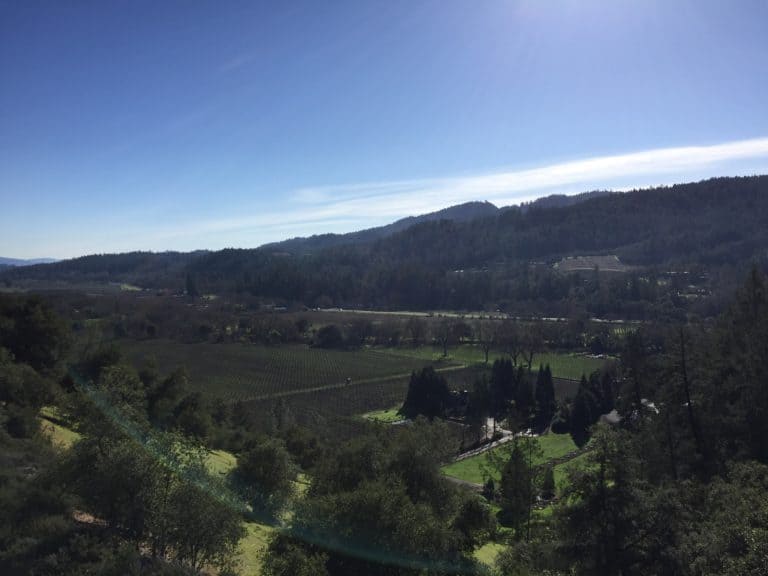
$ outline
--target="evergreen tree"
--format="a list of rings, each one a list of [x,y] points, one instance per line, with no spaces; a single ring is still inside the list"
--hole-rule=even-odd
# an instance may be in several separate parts
[[[450,400],[450,392],[445,379],[430,366],[417,373],[416,370],[412,373],[405,402],[399,412],[406,417],[411,418],[421,415],[431,419],[438,417],[444,417],[446,409]]]
[[[582,447],[589,439],[589,429],[596,421],[599,416],[596,409],[597,403],[591,391],[586,377],[582,376],[577,394],[573,402],[570,417],[570,425],[571,435],[577,446]]]
[[[511,443],[511,449],[501,471],[500,489],[501,497],[501,515],[503,522],[513,528],[518,539],[523,537],[523,529],[530,520],[531,511],[536,495],[534,459],[541,454],[536,438],[518,437]]]
[[[543,499],[550,500],[555,497],[555,493],[556,489],[553,466],[547,466],[544,470],[542,480],[541,495]]]
[[[536,426],[537,430],[542,431],[548,427],[554,416],[556,408],[554,385],[551,370],[548,364],[545,366],[540,366],[537,378],[535,391],[536,411]]]

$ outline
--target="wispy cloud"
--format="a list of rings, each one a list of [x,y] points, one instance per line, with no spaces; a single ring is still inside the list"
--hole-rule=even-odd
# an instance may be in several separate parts
[[[537,168],[518,170],[505,170],[472,176],[366,183],[301,189],[295,193],[294,200],[302,204],[335,204],[341,208],[352,201],[380,199],[391,205],[391,200],[406,200],[408,205],[413,202],[420,207],[428,205],[438,207],[454,203],[483,199],[500,202],[513,202],[525,201],[554,189],[578,185],[580,190],[591,189],[614,182],[639,177],[684,175],[694,171],[716,167],[732,161],[761,158],[768,159],[768,137],[707,146],[665,148],[619,155],[597,157],[553,164]]]
[[[288,195],[287,200],[279,211],[251,216],[226,218],[194,223],[166,231],[165,238],[190,234],[227,235],[233,238],[238,231],[257,231],[260,241],[278,240],[291,235],[308,235],[332,230],[343,232],[380,224],[402,217],[430,212],[455,204],[473,200],[487,200],[502,206],[524,202],[552,193],[574,193],[601,188],[620,190],[652,184],[666,184],[719,175],[735,175],[741,173],[768,172],[768,137],[706,146],[666,148],[616,155],[589,158],[524,169],[499,171],[469,176],[371,182],[302,188]]]
[[[242,53],[234,56],[224,62],[220,65],[219,70],[222,73],[228,73],[248,65],[258,58],[258,54],[254,53]]]

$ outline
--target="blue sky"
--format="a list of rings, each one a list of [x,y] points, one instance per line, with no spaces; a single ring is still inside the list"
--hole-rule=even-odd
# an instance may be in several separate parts
[[[571,193],[600,188],[622,189],[722,175],[768,173],[768,2],[762,1],[449,1],[312,2],[76,1],[0,1],[0,255],[16,257],[67,257],[96,252],[244,247],[298,235],[356,230],[472,199],[510,204],[555,192]]]

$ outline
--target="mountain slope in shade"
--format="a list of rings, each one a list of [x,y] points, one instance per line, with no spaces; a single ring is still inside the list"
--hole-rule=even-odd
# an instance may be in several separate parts
[[[297,254],[313,253],[326,248],[349,244],[366,244],[390,236],[422,222],[445,220],[464,222],[478,218],[495,216],[501,210],[489,202],[475,201],[449,207],[438,211],[422,215],[407,217],[387,225],[344,234],[337,234],[331,233],[306,237],[299,237],[264,245],[260,248],[276,252],[287,252]]]
[[[345,235],[299,239],[255,249],[229,249],[207,253],[137,253],[91,256],[50,264],[9,268],[0,273],[0,281],[11,284],[29,282],[44,286],[53,282],[124,282],[143,287],[182,290],[188,281],[201,293],[241,293],[311,305],[328,301],[348,306],[414,309],[479,309],[500,301],[524,301],[533,293],[552,299],[571,282],[546,267],[568,256],[616,256],[634,269],[685,270],[693,268],[713,279],[732,276],[732,268],[768,262],[768,176],[718,178],[699,182],[620,193],[583,195],[578,203],[559,207],[562,198],[546,199],[537,204],[500,209],[486,203],[472,203],[422,217],[400,221],[386,227]]]
[[[306,237],[299,237],[260,246],[268,251],[298,254],[309,254],[333,247],[352,244],[367,244],[394,235],[420,223],[444,220],[456,222],[466,222],[481,218],[494,217],[514,207],[505,207],[499,208],[487,201],[471,201],[422,215],[403,218],[387,225],[344,234],[331,233]],[[594,191],[569,196],[565,195],[551,195],[520,206],[522,212],[534,208],[561,208],[571,206],[591,199],[605,196],[612,193],[605,191]]]

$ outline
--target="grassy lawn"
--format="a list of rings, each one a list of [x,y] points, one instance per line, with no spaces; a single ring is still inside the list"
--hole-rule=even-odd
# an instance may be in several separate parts
[[[252,575],[260,575],[262,571],[262,566],[264,554],[275,529],[269,526],[250,522],[246,522],[244,525],[246,529],[246,536],[240,541],[238,559],[242,573]]]
[[[80,434],[72,430],[44,418],[40,416],[39,420],[41,433],[50,439],[53,445],[59,449],[66,450],[70,448],[76,441],[80,439]]]
[[[41,433],[50,439],[53,445],[59,449],[66,450],[70,448],[76,441],[80,439],[80,434],[64,425],[60,414],[56,406],[44,406],[40,409],[38,417]]]
[[[589,468],[590,464],[587,452],[567,462],[555,466],[553,470],[554,474],[556,488],[556,492],[559,496],[567,484],[568,479],[567,475],[569,470],[585,469]]]
[[[491,475],[497,482],[500,477],[498,472],[490,468],[490,464],[487,452],[481,454],[444,466],[442,470],[444,474],[463,480],[479,484],[484,482],[486,473]],[[569,434],[549,434],[539,437],[539,444],[543,454],[541,458],[534,458],[534,464],[540,464],[565,455],[577,449]],[[495,451],[511,449],[511,442],[493,449]]]
[[[554,377],[579,380],[583,374],[588,375],[604,366],[607,360],[603,359],[593,358],[578,354],[550,352],[533,356],[532,369],[537,371],[540,364],[549,364]],[[451,364],[457,363],[469,365],[469,364],[484,363],[485,357],[482,349],[476,346],[468,344],[448,349],[448,357],[442,357],[442,349],[431,346],[424,346],[417,348],[388,348],[381,350],[390,354],[436,362]],[[492,350],[489,355],[489,365],[497,358],[504,357],[501,353]]]
[[[368,412],[362,415],[363,418],[370,420],[388,424],[400,421],[404,419],[401,415],[398,414],[400,407],[398,406],[393,408]]]
[[[554,377],[578,380],[583,375],[589,376],[591,373],[602,368],[608,360],[604,359],[593,358],[582,355],[562,353],[546,353],[534,356],[532,367],[537,371],[540,364],[544,365],[549,364]]]
[[[482,546],[476,549],[473,553],[474,558],[480,562],[488,566],[493,566],[497,555],[506,547],[503,544],[491,541],[486,543]]]
[[[541,508],[537,508],[533,510],[532,518],[539,520],[544,520],[549,518],[553,515],[554,507],[550,505]]]
[[[213,450],[208,452],[206,459],[206,466],[209,473],[218,476],[224,476],[234,469],[237,464],[237,459],[232,453],[221,450]]]

